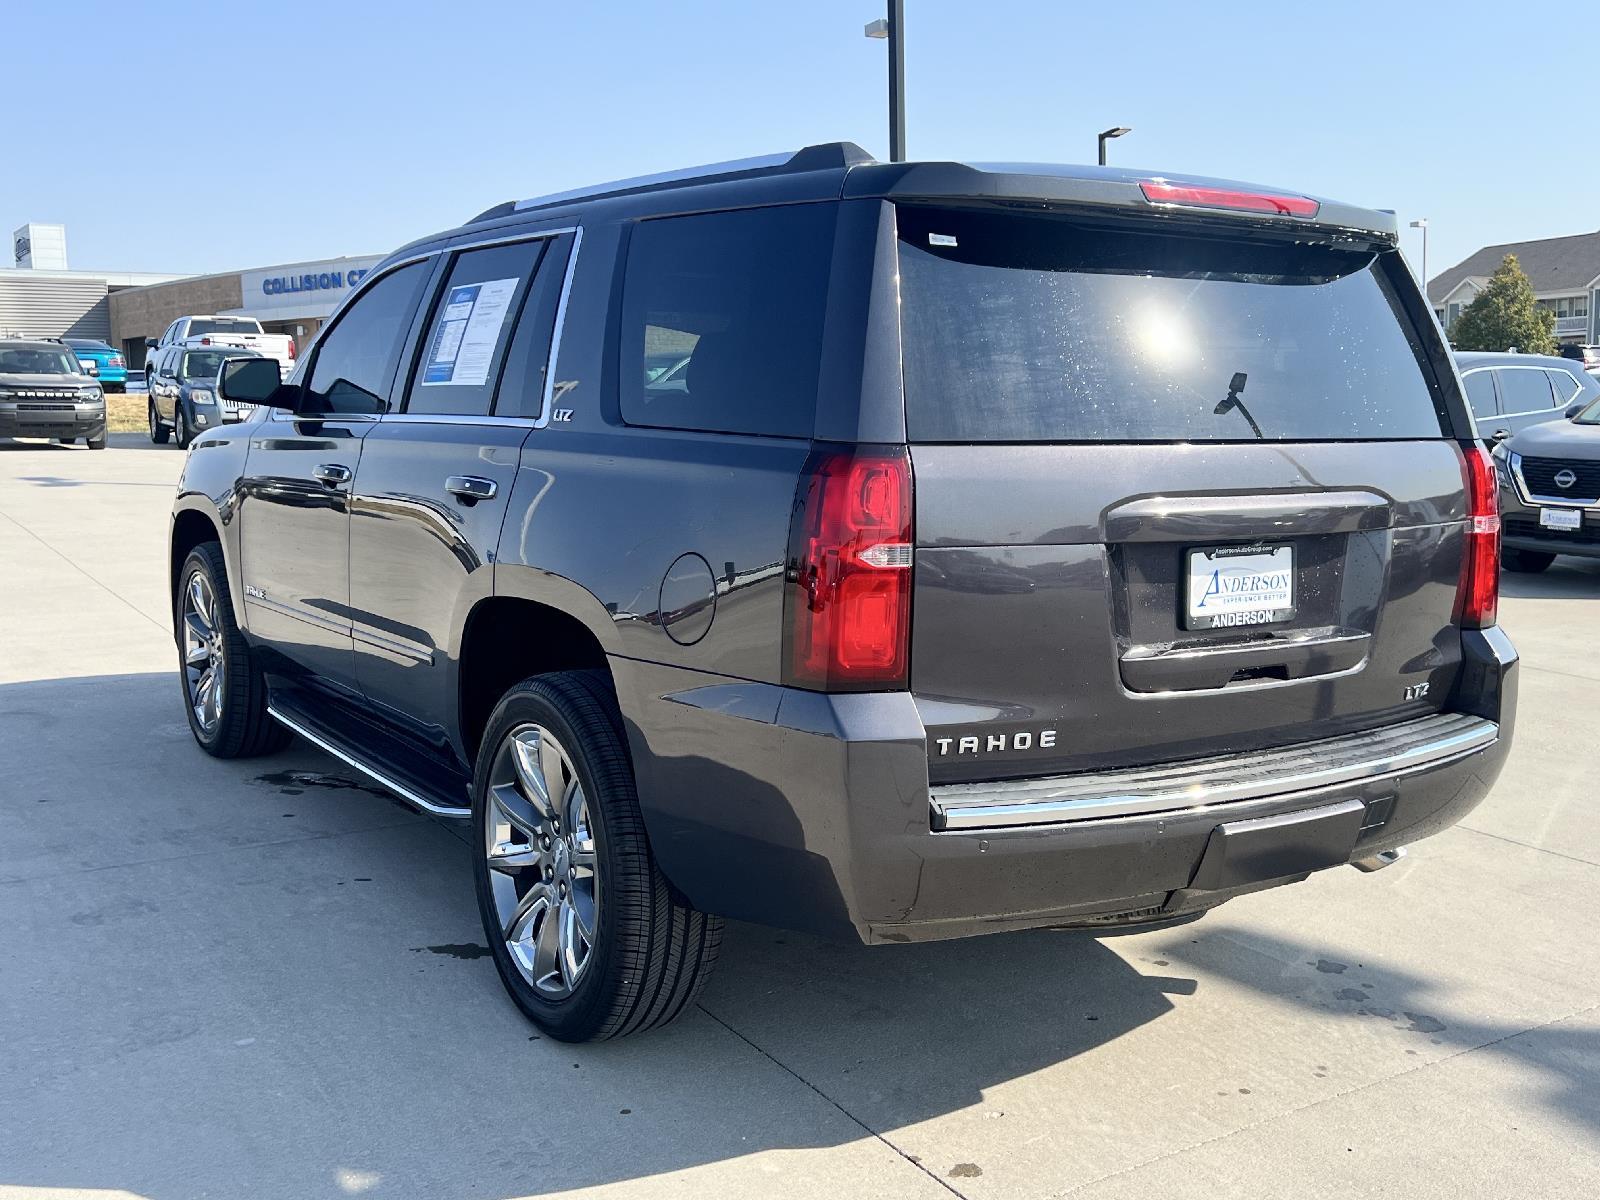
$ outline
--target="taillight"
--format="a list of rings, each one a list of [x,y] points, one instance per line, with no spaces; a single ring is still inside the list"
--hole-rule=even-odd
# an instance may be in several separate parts
[[[207,346],[211,345],[211,339],[208,337],[202,337],[199,343],[203,346]]]
[[[1314,218],[1320,209],[1320,203],[1310,197],[1220,187],[1176,184],[1155,180],[1141,183],[1141,189],[1146,199],[1152,203],[1245,211],[1275,215]]]
[[[1458,621],[1467,628],[1488,628],[1497,622],[1501,525],[1495,470],[1488,452],[1479,445],[1463,450],[1463,469],[1467,488],[1468,512],[1465,549],[1456,605]]]
[[[912,480],[908,451],[903,447],[822,448],[813,452],[800,479],[792,525],[786,591],[786,653],[789,683],[818,690],[847,691],[897,689],[906,687],[909,650],[912,549]]]
[[[290,361],[295,361],[297,354],[297,350],[295,341],[292,336],[288,338],[288,347],[287,356]]]

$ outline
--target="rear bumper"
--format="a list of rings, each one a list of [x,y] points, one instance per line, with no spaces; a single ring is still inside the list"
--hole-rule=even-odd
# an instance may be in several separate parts
[[[735,683],[624,659],[613,660],[652,845],[667,877],[695,906],[728,916],[872,942],[922,940],[1042,925],[1110,927],[1168,920],[1213,906],[1233,895],[1296,880],[1315,870],[1417,841],[1452,826],[1483,799],[1502,767],[1513,733],[1517,655],[1498,629],[1463,634],[1463,669],[1448,710],[1460,718],[1432,741],[1459,736],[1456,749],[1397,763],[1392,770],[1349,771],[1319,780],[1305,771],[1235,798],[1083,819],[938,830],[937,800],[950,789],[929,792],[925,732],[909,694],[824,695],[758,684]]]

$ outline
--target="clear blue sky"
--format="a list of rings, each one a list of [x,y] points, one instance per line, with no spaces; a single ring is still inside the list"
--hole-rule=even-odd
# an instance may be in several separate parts
[[[75,268],[210,272],[386,249],[458,222],[496,202],[624,176],[846,138],[886,157],[885,44],[861,36],[882,0],[806,0],[800,3],[627,0],[575,4],[367,3],[11,3],[5,23],[7,152],[0,160],[0,233],[30,220],[65,222]],[[1093,161],[1095,132],[1122,123],[1135,131],[1112,147],[1113,163],[1278,184],[1432,220],[1431,274],[1487,243],[1589,231],[1600,227],[1600,160],[1581,124],[1595,102],[1573,7],[1524,2],[1511,18],[1501,5],[1417,0],[1382,3],[1271,5],[1184,0],[1090,4],[1056,0],[908,0],[908,147],[913,158]],[[120,62],[77,57],[96,38],[125,46]],[[1408,228],[1404,245],[1415,261],[1421,242]]]

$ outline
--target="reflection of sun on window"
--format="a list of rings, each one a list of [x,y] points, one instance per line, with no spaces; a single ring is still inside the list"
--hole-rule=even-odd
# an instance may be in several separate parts
[[[1130,337],[1137,354],[1152,365],[1175,368],[1193,363],[1196,349],[1193,334],[1181,315],[1162,305],[1155,304],[1142,307],[1133,313],[1129,322]]]

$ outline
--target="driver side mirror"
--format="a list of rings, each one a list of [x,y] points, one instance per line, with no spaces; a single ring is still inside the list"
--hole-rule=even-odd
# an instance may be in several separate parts
[[[231,358],[224,361],[218,380],[218,391],[221,397],[232,402],[296,410],[299,393],[298,387],[281,384],[278,361],[268,358],[252,357],[248,358]]]
[[[1586,406],[1586,401],[1575,401],[1567,406],[1563,413],[1565,419],[1571,420],[1584,410]]]
[[[156,338],[146,337],[144,340],[144,344],[147,349],[154,349],[160,344]]]

